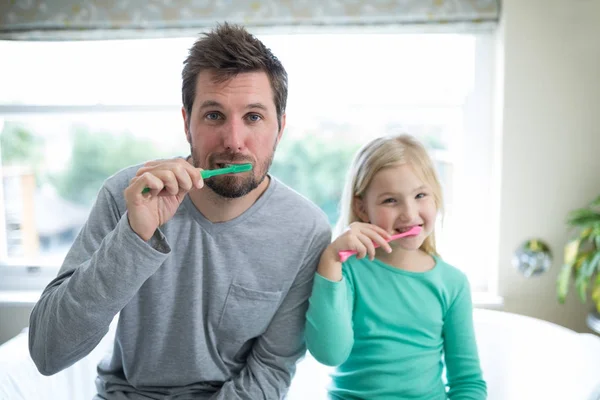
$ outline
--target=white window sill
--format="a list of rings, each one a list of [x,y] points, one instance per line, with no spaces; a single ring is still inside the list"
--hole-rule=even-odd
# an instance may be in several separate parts
[[[33,290],[25,291],[9,290],[0,291],[0,307],[5,306],[13,307],[18,306],[33,306],[39,299],[42,292]]]
[[[33,290],[27,291],[5,290],[7,291],[0,291],[0,306],[33,306],[38,300],[42,292]],[[476,292],[472,294],[473,304],[474,307],[496,308],[501,308],[504,303],[503,297],[485,292]]]
[[[491,293],[487,292],[473,292],[472,295],[472,300],[474,308],[502,308],[504,304],[504,298],[496,294]]]

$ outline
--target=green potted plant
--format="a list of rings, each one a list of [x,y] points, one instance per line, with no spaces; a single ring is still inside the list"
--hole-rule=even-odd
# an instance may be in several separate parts
[[[586,206],[569,212],[567,223],[573,230],[573,236],[566,245],[564,251],[564,262],[557,280],[557,293],[559,302],[563,304],[570,288],[572,278],[580,300],[585,303],[590,296],[596,309],[589,315],[588,322],[593,330],[598,330],[600,323],[600,196]]]

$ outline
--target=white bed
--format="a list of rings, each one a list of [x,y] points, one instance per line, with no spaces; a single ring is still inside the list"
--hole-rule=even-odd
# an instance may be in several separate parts
[[[590,334],[581,334],[545,321],[499,311],[475,310],[474,316],[476,331],[484,376],[488,384],[488,400],[600,400],[600,337]],[[110,351],[114,328],[90,355],[66,370],[50,377],[45,377],[38,373],[29,356],[26,330],[0,347],[0,400],[89,400],[93,397],[97,363],[106,351]],[[325,388],[328,382],[328,369],[307,356],[300,364],[288,396],[288,400],[314,400],[325,399]]]

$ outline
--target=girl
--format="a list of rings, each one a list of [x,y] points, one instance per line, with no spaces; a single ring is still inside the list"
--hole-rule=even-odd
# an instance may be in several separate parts
[[[365,145],[355,157],[346,185],[338,228],[345,228],[344,232],[330,244],[321,257],[307,314],[306,336],[308,349],[317,361],[329,366],[336,366],[329,391],[330,399],[400,400],[485,399],[487,390],[481,371],[473,328],[470,290],[466,275],[442,260],[436,252],[434,234],[435,218],[442,208],[441,188],[432,163],[424,147],[410,135],[374,139]],[[406,231],[415,226],[421,227],[420,233],[392,241],[385,241],[393,234]],[[338,251],[354,250],[359,253],[341,264]],[[446,366],[447,391],[442,374]]]

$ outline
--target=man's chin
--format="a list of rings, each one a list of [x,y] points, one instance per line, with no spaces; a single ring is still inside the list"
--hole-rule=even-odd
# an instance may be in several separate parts
[[[205,182],[206,186],[210,188],[213,192],[221,197],[230,199],[234,199],[242,197],[246,195],[259,186],[260,182],[256,182],[255,180],[243,182],[224,182],[217,180],[212,180],[213,178]]]

